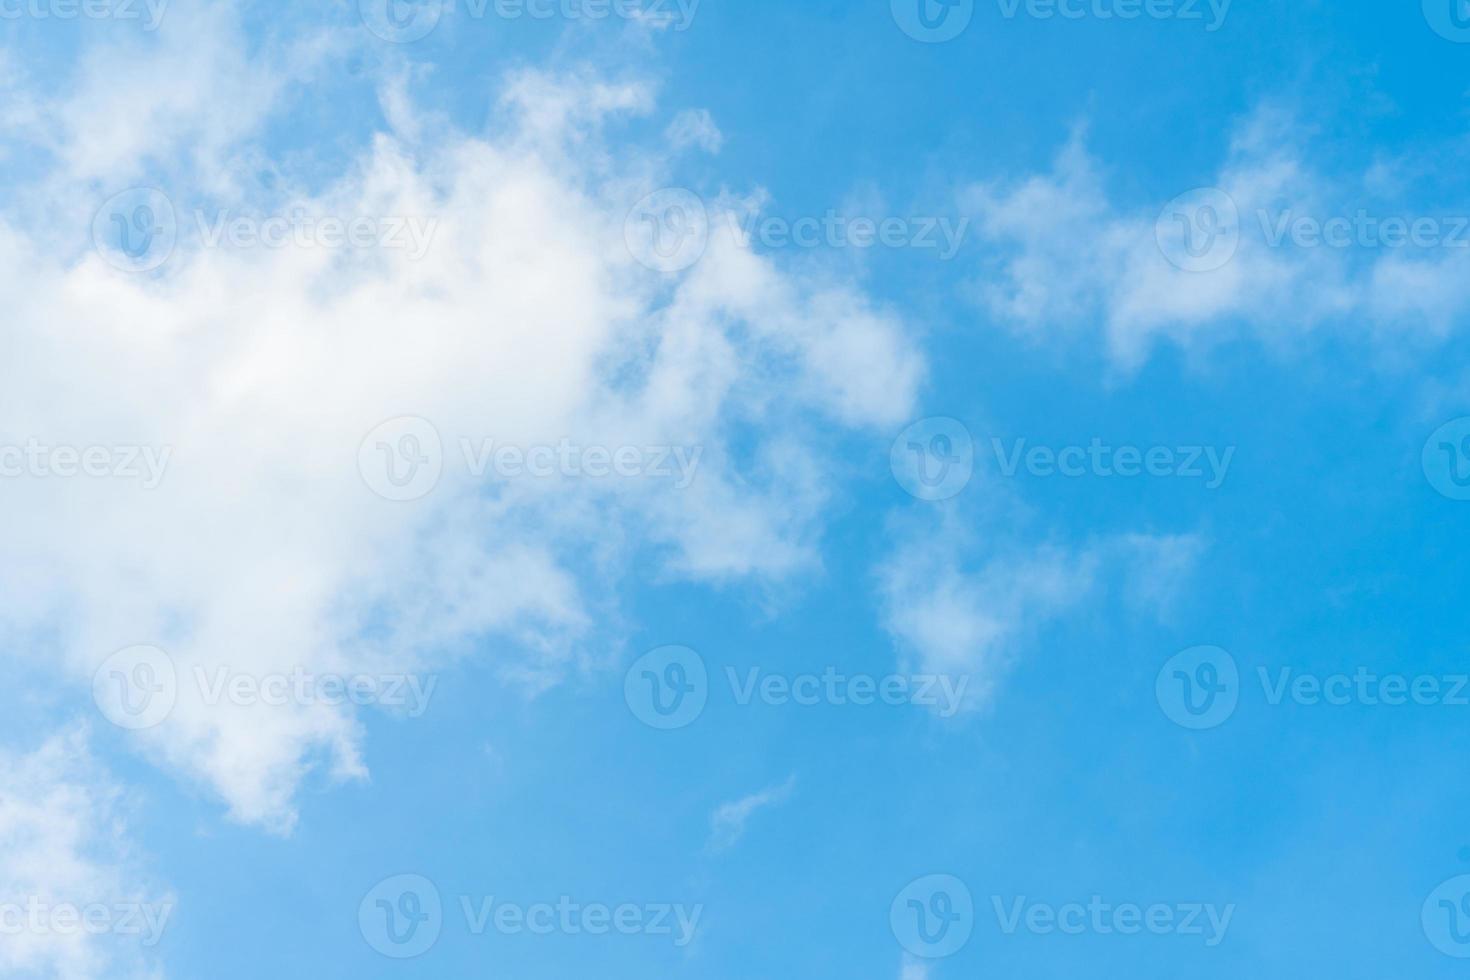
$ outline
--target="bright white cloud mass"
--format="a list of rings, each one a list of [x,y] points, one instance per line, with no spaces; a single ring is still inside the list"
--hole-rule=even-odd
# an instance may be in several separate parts
[[[511,73],[497,95],[501,124],[490,135],[384,131],[319,192],[272,201],[274,213],[401,216],[435,230],[421,259],[395,249],[331,249],[289,240],[276,249],[211,248],[190,233],[191,215],[179,193],[179,246],[158,274],[133,276],[12,220],[0,233],[12,350],[2,370],[7,442],[145,447],[168,462],[157,489],[102,480],[0,484],[0,506],[31,517],[9,537],[0,585],[7,620],[37,635],[67,610],[47,653],[83,683],[119,647],[150,643],[171,655],[180,676],[177,706],[163,723],[137,736],[150,758],[213,787],[235,818],[286,832],[296,819],[294,793],[313,767],[350,780],[369,771],[352,709],[318,704],[276,709],[209,700],[199,672],[389,672],[430,668],[474,647],[500,664],[504,676],[539,689],[609,647],[586,641],[598,607],[632,552],[648,553],[672,575],[708,580],[781,578],[814,564],[826,488],[815,426],[892,427],[909,415],[925,368],[904,324],[849,283],[814,277],[743,250],[717,221],[701,262],[677,278],[640,265],[625,243],[625,219],[636,200],[663,183],[678,147],[712,141],[703,116],[680,116],[669,142],[609,150],[607,133],[630,116],[659,112],[651,86],[573,74]],[[461,446],[675,447],[699,454],[696,479],[681,489],[659,478],[504,481],[471,472]],[[190,174],[208,174],[220,159],[260,159],[247,137],[287,85],[281,80],[261,91],[249,81],[258,64],[201,66],[209,85],[250,88],[253,111],[223,131],[207,97],[161,102],[128,94],[110,108],[118,134],[145,128],[209,150]],[[444,476],[429,496],[393,503],[371,493],[358,469],[358,447],[379,424],[406,415],[430,420],[444,443]],[[124,172],[153,149],[107,135],[89,120],[99,105],[85,97],[61,107],[66,143],[54,148],[76,177]],[[199,64],[201,48],[237,49],[226,6],[171,21],[161,40],[160,76]],[[416,116],[401,83],[383,87],[390,120]],[[777,434],[749,450],[736,445],[742,427],[757,424]],[[270,161],[289,188],[291,161]],[[81,199],[70,181],[52,193]]]

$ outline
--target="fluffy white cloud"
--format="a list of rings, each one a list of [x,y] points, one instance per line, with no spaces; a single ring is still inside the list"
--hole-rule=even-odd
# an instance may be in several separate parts
[[[0,969],[6,976],[53,978],[60,980],[141,980],[160,976],[154,959],[174,904],[166,893],[147,886],[126,833],[126,809],[121,793],[99,770],[87,751],[85,732],[78,730],[56,737],[31,754],[0,752],[0,949]]]
[[[0,508],[27,516],[0,547],[0,619],[56,637],[39,655],[57,660],[83,685],[111,652],[142,642],[168,650],[180,676],[176,704],[163,723],[135,736],[149,756],[214,788],[237,819],[288,832],[301,779],[314,768],[348,780],[367,774],[359,717],[340,705],[210,703],[196,673],[387,672],[434,670],[467,655],[495,657],[504,677],[534,692],[616,649],[617,636],[598,635],[625,567],[640,555],[666,576],[776,581],[815,564],[827,489],[823,448],[833,427],[891,427],[908,414],[924,368],[901,323],[848,283],[794,273],[741,247],[724,222],[714,222],[703,259],[680,276],[656,272],[634,260],[623,221],[640,197],[669,180],[671,148],[613,146],[606,128],[655,104],[650,87],[583,74],[510,76],[492,137],[419,126],[405,73],[384,82],[382,100],[391,126],[322,191],[248,203],[255,213],[411,218],[434,231],[427,251],[335,248],[289,240],[279,247],[205,247],[192,209],[197,200],[238,207],[230,179],[204,173],[253,127],[279,89],[302,68],[255,92],[242,122],[204,98],[165,103],[168,133],[203,147],[197,172],[175,191],[180,244],[159,274],[129,275],[24,213],[0,220],[0,292],[14,298],[2,331],[11,354],[0,367],[0,446],[147,447],[170,456],[156,489],[132,479],[29,477],[0,482]],[[695,480],[682,488],[663,478],[501,478],[473,473],[462,447],[498,446],[677,447],[699,456]],[[395,503],[371,493],[358,466],[358,447],[379,424],[406,415],[430,420],[442,441],[443,477],[424,499]],[[131,173],[145,147],[102,135],[71,135],[60,152],[76,175]],[[208,53],[239,38],[223,6],[209,5],[205,21],[169,18],[162,45]],[[93,183],[51,185],[58,214],[75,216]],[[236,72],[233,53],[219,74],[249,88],[260,63]],[[229,152],[253,161],[266,151],[248,140]],[[134,91],[116,111],[133,113],[145,94]],[[271,161],[291,188],[290,161]],[[97,111],[71,105],[68,120]]]

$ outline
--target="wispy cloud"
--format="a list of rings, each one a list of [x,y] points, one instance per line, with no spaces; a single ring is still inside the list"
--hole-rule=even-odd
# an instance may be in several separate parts
[[[728,849],[738,842],[744,835],[748,821],[758,811],[781,804],[789,799],[796,786],[796,777],[794,773],[787,780],[735,801],[723,804],[715,810],[711,818],[711,832],[707,847],[710,852],[717,853]]]

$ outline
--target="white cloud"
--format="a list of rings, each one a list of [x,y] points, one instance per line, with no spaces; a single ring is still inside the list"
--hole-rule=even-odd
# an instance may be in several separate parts
[[[5,934],[0,940],[0,974],[66,980],[144,980],[161,976],[156,963],[157,942],[171,915],[173,899],[145,882],[126,832],[126,808],[119,790],[101,773],[87,751],[85,732],[77,730],[53,738],[31,755],[0,751],[0,906],[6,907]],[[69,908],[91,911],[93,930],[80,929],[66,917]],[[140,932],[133,933],[134,917]]]
[[[1133,607],[1154,616],[1164,616],[1205,550],[1198,536],[1133,534],[1108,537],[1074,549],[1057,545],[1020,546],[1007,539],[990,539],[983,553],[977,544],[978,533],[950,510],[938,517],[898,523],[894,539],[905,542],[879,570],[879,594],[884,625],[899,650],[901,669],[921,673],[969,677],[965,710],[983,709],[991,699],[1029,634],[1075,609],[1114,581]]]
[[[790,796],[796,786],[796,778],[793,773],[787,780],[735,801],[726,803],[717,808],[711,818],[711,832],[707,849],[713,852],[726,850],[735,845],[744,835],[748,821],[757,812],[785,802]]]
[[[981,301],[1004,321],[1034,333],[1095,327],[1102,330],[1111,356],[1124,370],[1136,369],[1159,339],[1189,346],[1218,341],[1244,329],[1272,346],[1287,343],[1325,324],[1348,325],[1371,337],[1356,321],[1372,319],[1396,334],[1441,334],[1470,308],[1464,249],[1412,254],[1387,248],[1338,248],[1274,239],[1287,219],[1311,218],[1321,222],[1356,213],[1384,181],[1376,168],[1348,178],[1321,172],[1294,116],[1268,106],[1242,121],[1220,166],[1197,183],[1224,191],[1238,208],[1241,233],[1235,256],[1218,268],[1188,272],[1167,260],[1156,237],[1156,224],[1169,198],[1189,190],[1186,186],[1136,206],[1121,206],[1110,199],[1099,164],[1086,152],[1084,131],[1076,130],[1049,172],[1019,181],[978,183],[962,193],[962,205],[974,215],[977,232],[991,244],[996,267],[974,287]],[[1377,218],[1406,215],[1402,203],[1382,202]]]
[[[666,129],[666,136],[677,150],[696,146],[711,154],[717,154],[723,146],[724,138],[708,109],[680,111]]]
[[[668,147],[609,147],[604,130],[622,115],[652,111],[652,91],[636,83],[517,73],[500,101],[507,121],[491,138],[407,125],[415,113],[406,88],[383,90],[399,135],[381,134],[327,189],[274,202],[315,214],[407,216],[438,222],[431,249],[417,262],[401,251],[310,248],[206,249],[186,234],[160,276],[131,277],[14,213],[0,224],[0,291],[15,298],[7,314],[0,443],[171,447],[171,463],[160,488],[100,479],[4,480],[0,506],[29,518],[2,546],[0,619],[33,628],[57,624],[55,648],[37,651],[69,668],[81,690],[112,651],[143,642],[167,649],[184,677],[225,665],[238,672],[432,670],[467,655],[496,657],[502,676],[533,693],[617,650],[615,601],[620,571],[640,551],[671,577],[774,582],[815,565],[826,496],[825,435],[834,427],[888,427],[909,413],[924,367],[901,322],[846,283],[795,274],[743,249],[719,222],[703,260],[681,278],[650,272],[628,254],[622,224],[632,204],[663,181]],[[347,780],[366,775],[360,718],[343,707],[207,705],[197,685],[184,683],[171,716],[136,742],[153,759],[214,788],[237,819],[288,832],[296,819],[296,788],[313,769]],[[654,479],[484,481],[465,471],[459,439],[520,445],[681,446],[703,451],[695,483],[684,491]],[[379,422],[407,414],[431,419],[445,443],[445,476],[425,500],[397,504],[374,497],[357,471],[357,446]],[[77,152],[84,171],[126,166],[137,155],[120,143]],[[197,134],[212,104],[184,106],[169,132]],[[60,213],[88,194],[85,183],[54,189]],[[189,184],[190,201],[214,184]]]

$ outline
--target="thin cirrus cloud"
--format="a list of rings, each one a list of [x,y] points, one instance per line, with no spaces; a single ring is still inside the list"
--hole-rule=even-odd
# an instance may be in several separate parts
[[[759,812],[783,804],[790,798],[796,787],[796,777],[794,773],[784,781],[734,801],[720,805],[711,816],[709,838],[706,849],[714,853],[725,851],[736,845],[745,835],[747,824]]]

